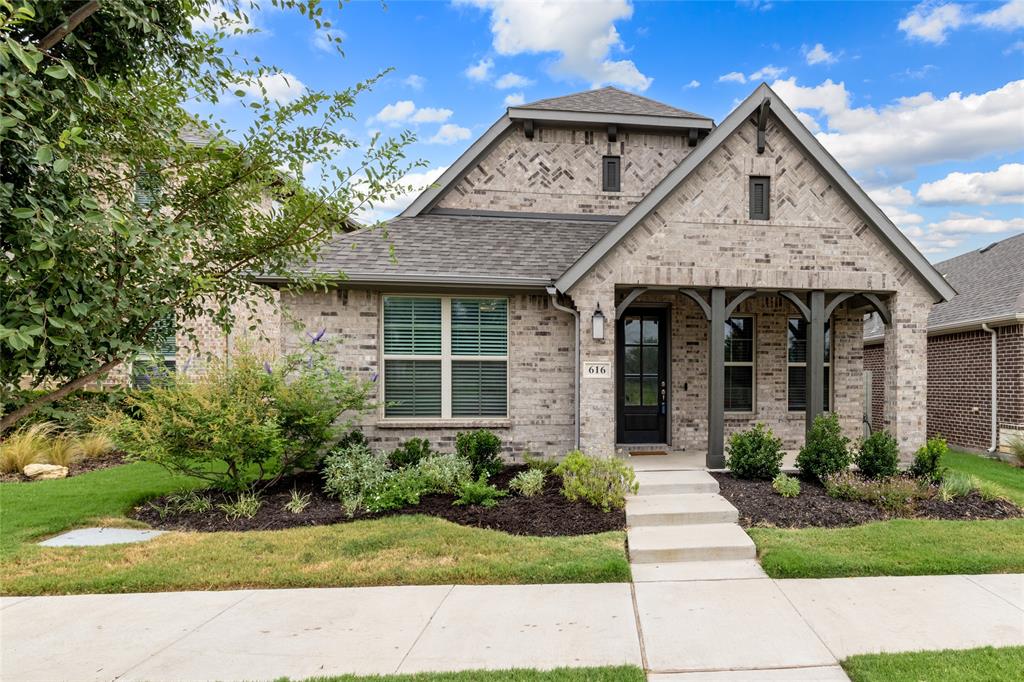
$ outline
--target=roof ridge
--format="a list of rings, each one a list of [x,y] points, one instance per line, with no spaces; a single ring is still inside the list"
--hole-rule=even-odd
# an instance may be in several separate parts
[[[516,109],[543,109],[567,111],[589,111],[595,113],[613,113],[629,105],[635,109],[641,106],[649,107],[653,111],[647,112],[630,112],[636,115],[667,116],[681,118],[697,118],[713,120],[709,117],[695,113],[647,96],[609,85],[603,87],[569,93],[537,100],[512,107]],[[607,102],[603,104],[593,101],[596,94],[598,99],[602,96],[598,93],[612,94],[619,101],[619,107]]]

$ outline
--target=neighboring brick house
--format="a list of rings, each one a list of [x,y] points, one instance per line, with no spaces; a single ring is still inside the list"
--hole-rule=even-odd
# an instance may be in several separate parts
[[[954,299],[934,306],[929,316],[927,353],[928,369],[927,414],[929,436],[940,435],[956,445],[977,450],[991,450],[998,444],[1005,451],[1013,435],[1024,435],[1024,233],[937,264],[936,268],[959,293]],[[884,368],[885,342],[877,319],[871,316],[865,325],[865,370],[871,372],[872,408],[870,412],[872,428],[883,428],[880,409],[885,378]],[[994,421],[992,407],[993,399],[996,405]],[[993,369],[996,377],[993,395]]]
[[[718,126],[708,118],[609,87],[511,108],[388,227],[388,241],[367,230],[340,236],[310,268],[348,276],[344,284],[322,293],[293,293],[281,284],[281,307],[313,331],[323,328],[342,341],[337,360],[349,371],[378,381],[380,409],[363,421],[366,434],[385,447],[415,434],[446,445],[460,429],[487,427],[499,433],[509,450],[558,455],[578,446],[596,455],[640,447],[705,452],[709,466],[722,466],[724,436],[763,420],[783,438],[787,448],[800,447],[810,418],[826,409],[836,412],[848,434],[859,435],[863,409],[863,315],[876,309],[889,321],[883,414],[905,454],[925,440],[925,325],[932,304],[956,293],[850,178],[774,92],[763,83]],[[303,331],[282,330],[283,349],[304,343]]]

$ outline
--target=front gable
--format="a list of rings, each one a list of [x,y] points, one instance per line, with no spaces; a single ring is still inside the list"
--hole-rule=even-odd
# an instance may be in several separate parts
[[[640,204],[557,281],[557,289],[571,293],[585,281],[592,285],[607,281],[653,285],[723,286],[748,288],[895,291],[916,285],[925,297],[948,300],[955,292],[827,153],[769,88],[763,84]],[[750,176],[768,176],[771,182],[769,220],[751,220],[749,212]],[[757,151],[758,126],[752,115],[766,97],[771,103],[763,154]]]

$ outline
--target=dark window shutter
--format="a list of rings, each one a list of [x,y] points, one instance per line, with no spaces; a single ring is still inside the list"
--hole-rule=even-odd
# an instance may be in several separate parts
[[[602,190],[616,192],[620,191],[620,157],[616,156],[605,156],[603,159],[603,169]]]
[[[750,178],[750,219],[755,220],[769,220],[770,187],[770,179],[767,177],[760,177],[756,176]]]

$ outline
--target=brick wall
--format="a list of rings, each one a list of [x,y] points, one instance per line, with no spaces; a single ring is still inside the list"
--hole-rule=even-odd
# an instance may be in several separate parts
[[[441,449],[452,450],[457,431],[488,427],[503,439],[507,455],[520,454],[525,450],[551,456],[564,454],[573,448],[575,435],[573,319],[569,315],[553,308],[547,295],[509,295],[509,398],[507,419],[454,419],[445,424],[435,420],[388,422],[377,412],[363,416],[361,422],[364,432],[377,447],[391,449],[404,439],[415,436],[426,437]],[[379,336],[380,292],[356,289],[337,289],[326,292],[282,293],[282,303],[299,324],[298,328],[286,326],[282,335],[282,348],[289,353],[305,343],[305,331],[327,330],[327,338],[340,342],[335,355],[340,368],[364,379],[371,379],[380,372],[378,341]]]
[[[928,340],[927,354],[928,374],[927,406],[928,436],[941,435],[953,444],[974,449],[988,449],[991,444],[991,342],[989,333],[979,330],[932,336]],[[997,327],[997,422],[1003,428],[1024,423],[1024,325]],[[884,350],[884,344],[874,344],[865,348],[865,369],[873,371],[873,401],[884,391],[884,364],[878,361]],[[877,430],[884,425],[875,418],[871,426]]]
[[[606,128],[537,127],[533,140],[527,139],[520,123],[514,125],[497,144],[448,191],[441,198],[437,206],[444,208],[583,214],[624,214],[637,203],[691,151],[683,135],[663,134],[620,130],[616,143],[608,142]],[[605,154],[621,156],[621,192],[602,192],[602,158]]]
[[[864,346],[864,371],[872,371],[871,402],[871,430],[880,430],[885,427],[884,416],[885,370],[885,360],[884,345],[880,343]]]

